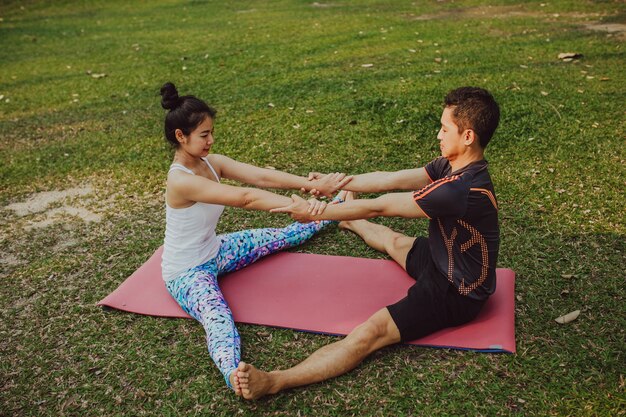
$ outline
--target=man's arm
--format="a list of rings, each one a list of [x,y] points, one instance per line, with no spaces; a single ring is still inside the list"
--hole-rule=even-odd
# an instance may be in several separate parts
[[[380,171],[356,175],[354,175],[351,181],[342,188],[346,190],[358,192],[386,192],[396,190],[414,190],[422,188],[432,182],[425,169],[421,168],[403,170],[392,172]],[[309,173],[309,179],[319,179],[324,174],[316,173]]]
[[[334,204],[326,206],[324,212],[320,214],[313,214],[309,212],[309,203],[297,195],[292,195],[293,203],[287,206],[269,210],[274,213],[288,213],[294,219],[301,222],[306,222],[322,220],[351,220],[371,218],[380,216],[389,217],[420,218],[428,217],[415,202],[413,198],[413,193],[409,192],[404,193],[392,193],[386,194],[374,199],[368,199],[352,200],[339,204]]]

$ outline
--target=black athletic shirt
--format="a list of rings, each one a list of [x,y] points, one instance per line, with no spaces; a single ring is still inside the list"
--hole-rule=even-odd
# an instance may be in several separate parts
[[[488,164],[485,160],[474,162],[452,173],[449,161],[440,156],[425,166],[426,171],[431,180],[430,184],[413,193],[414,200],[430,219],[429,232],[429,243],[434,262],[438,269],[458,290],[460,294],[479,300],[487,299],[496,289],[495,271],[499,247],[498,211],[494,188],[487,168]]]

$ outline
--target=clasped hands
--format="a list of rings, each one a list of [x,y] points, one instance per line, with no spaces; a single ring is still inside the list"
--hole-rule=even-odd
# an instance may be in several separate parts
[[[326,208],[328,204],[336,204],[338,201],[327,202],[318,200],[314,197],[307,200],[293,193],[291,204],[287,206],[271,209],[270,212],[275,213],[288,213],[292,219],[302,223],[307,223],[315,220],[314,216],[322,214]],[[333,194],[338,191],[352,180],[353,176],[348,176],[343,173],[339,173],[323,174],[315,172],[310,172],[307,180],[317,182],[316,186],[309,191],[309,194],[316,196],[323,195],[331,198]],[[307,192],[303,187],[300,191]]]

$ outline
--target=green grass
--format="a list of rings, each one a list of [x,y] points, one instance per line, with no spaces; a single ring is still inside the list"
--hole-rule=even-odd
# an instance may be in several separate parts
[[[323,8],[304,1],[251,2],[173,1],[5,2],[0,6],[0,211],[0,415],[517,415],[625,415],[626,403],[624,372],[625,159],[625,34],[586,30],[593,20],[625,24],[626,9],[620,1],[499,1],[489,8],[477,1],[433,2],[333,1]],[[437,156],[436,133],[444,94],[460,85],[479,85],[492,91],[502,107],[502,122],[487,154],[500,205],[502,242],[499,265],[517,271],[516,312],[517,355],[494,355],[398,346],[376,353],[354,372],[333,380],[248,403],[229,393],[207,354],[202,327],[190,320],[166,320],[100,310],[94,304],[115,288],[161,244],[164,229],[163,200],[164,179],[171,154],[162,136],[163,114],[157,90],[166,81],[174,81],[182,92],[205,98],[218,109],[215,151],[248,162],[305,175],[310,170],[357,173],[420,166]],[[242,324],[244,359],[266,369],[291,366],[336,338]],[[25,201],[35,193],[89,186],[94,194],[55,203],[48,210],[68,204],[101,214],[102,221],[88,223],[71,216],[37,229],[28,226],[45,218],[45,211],[21,217],[5,206]],[[306,252],[383,258],[352,235],[331,229],[297,250]],[[288,224],[286,217],[229,208],[219,226],[219,232]],[[380,218],[381,223],[415,236],[426,234],[426,222]],[[578,308],[582,315],[573,323],[559,326],[553,319]],[[567,63],[556,59],[559,52],[579,52],[583,58]]]

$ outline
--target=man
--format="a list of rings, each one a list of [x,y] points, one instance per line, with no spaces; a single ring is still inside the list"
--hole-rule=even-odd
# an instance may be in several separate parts
[[[440,142],[441,156],[422,168],[390,172],[375,172],[355,176],[345,189],[358,192],[382,192],[394,190],[418,190],[411,192],[387,193],[375,199],[357,200],[348,195],[344,203],[325,207],[313,206],[294,194],[292,205],[272,211],[290,213],[295,220],[312,221],[325,219],[344,220],[339,226],[357,233],[371,247],[388,254],[416,280],[404,299],[377,312],[351,332],[346,338],[321,348],[301,363],[287,370],[264,372],[249,364],[240,363],[237,375],[243,396],[250,400],[286,389],[321,381],[350,371],[371,353],[383,347],[403,341],[410,341],[447,327],[461,325],[474,319],[487,299],[495,290],[495,271],[499,245],[499,233],[496,197],[483,154],[499,122],[499,108],[491,94],[482,88],[464,87],[452,91],[447,95],[437,138]],[[391,216],[430,219],[428,237],[413,238],[363,219],[377,216]]]

